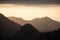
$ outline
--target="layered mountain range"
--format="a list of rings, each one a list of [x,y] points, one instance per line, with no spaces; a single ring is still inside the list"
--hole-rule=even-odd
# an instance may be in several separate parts
[[[36,18],[32,20],[24,20],[20,18],[12,17],[8,17],[9,19],[19,24],[23,25],[28,23],[32,25],[38,30],[41,32],[45,32],[49,31],[56,30],[59,28],[60,28],[60,22],[54,20],[48,17],[38,18]]]
[[[58,39],[60,37],[60,22],[54,20],[48,17],[43,17],[43,18],[36,18],[32,20],[31,21],[23,20],[22,18],[17,18],[17,17],[5,17],[3,14],[0,14],[0,39],[3,39],[3,40],[45,40],[46,39],[46,40],[49,40],[49,39],[56,39],[56,38]],[[56,36],[58,36],[56,37]],[[59,30],[58,29],[59,29]],[[58,37],[58,38],[57,38]]]

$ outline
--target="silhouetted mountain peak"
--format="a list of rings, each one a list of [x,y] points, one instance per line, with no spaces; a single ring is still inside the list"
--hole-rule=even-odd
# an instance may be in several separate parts
[[[18,39],[21,40],[19,39],[24,40],[31,40],[36,39],[34,38],[40,34],[41,33],[30,24],[25,24],[16,34],[11,38],[17,39],[16,38]],[[15,37],[15,38],[14,38],[14,37]]]
[[[28,32],[34,32],[39,31],[32,26],[32,25],[27,23],[27,24],[24,25],[21,29],[21,31]]]
[[[51,18],[46,16],[47,17],[43,17],[42,19],[49,20],[53,20]]]
[[[2,14],[0,12],[0,22],[5,22],[5,21],[9,19],[7,18]]]
[[[46,18],[50,19],[50,18],[46,16],[42,18]]]
[[[6,17],[4,15],[0,13],[0,18]]]
[[[4,14],[0,13],[0,16]]]
[[[34,27],[30,24],[26,24],[20,29],[24,30],[28,30]]]
[[[23,25],[26,27],[33,26],[31,24],[27,24]]]
[[[2,32],[2,37],[5,38],[11,37],[12,35],[20,29],[21,25],[17,24],[17,23],[10,20],[2,14],[0,14],[0,27],[2,28],[1,31],[2,31],[1,34]]]
[[[36,21],[39,22],[46,21],[44,22],[48,21],[52,21],[54,20],[50,18],[46,16],[47,17],[37,18],[36,18],[31,21],[36,22]]]

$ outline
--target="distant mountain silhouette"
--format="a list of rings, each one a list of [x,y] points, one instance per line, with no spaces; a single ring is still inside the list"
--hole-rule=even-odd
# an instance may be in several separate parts
[[[40,31],[41,32],[46,32],[58,29],[59,27],[60,29],[60,22],[54,20],[48,17],[39,18],[35,18],[35,19],[29,21],[21,19],[15,17],[11,17],[10,19],[18,23],[18,24],[22,24],[23,25],[27,23],[31,24],[32,26],[33,24],[33,28],[34,27]]]
[[[17,23],[22,25],[26,24],[26,21],[21,18],[13,17],[9,17],[7,18]]]
[[[31,25],[29,24],[25,24],[21,29],[21,30],[17,32],[14,36],[15,37],[10,38],[13,40],[19,40],[17,39],[22,40],[33,40],[41,33]]]
[[[55,30],[59,28],[60,28],[60,22],[52,20],[52,19],[48,17],[45,17],[41,18],[37,18],[29,22],[31,24],[37,29],[41,32],[45,32]]]
[[[5,39],[10,37],[19,30],[20,30],[21,25],[18,24],[12,21],[7,18],[2,14],[0,14],[0,30],[1,34],[0,32],[2,38]]]

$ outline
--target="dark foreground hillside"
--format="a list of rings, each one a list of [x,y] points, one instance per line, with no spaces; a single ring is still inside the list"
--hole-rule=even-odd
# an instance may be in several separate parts
[[[13,36],[13,34],[14,34],[19,30],[20,30],[21,25],[18,24],[12,21],[7,18],[2,14],[0,14],[0,35],[1,39],[6,39]]]
[[[22,30],[20,30],[11,38],[9,39],[18,40],[34,40],[36,37],[37,36],[41,33],[37,32],[39,31],[35,29],[32,25],[28,24],[24,25],[21,29]]]
[[[33,27],[32,25],[28,24],[25,25],[21,28],[22,29],[18,31],[13,37],[9,38],[9,40],[59,40],[60,38],[60,29],[56,31],[56,30],[48,32],[43,32],[45,33],[40,32]]]

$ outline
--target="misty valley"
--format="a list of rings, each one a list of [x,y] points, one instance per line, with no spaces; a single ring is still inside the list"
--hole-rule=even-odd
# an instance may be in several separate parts
[[[54,20],[48,17],[38,18],[36,18],[32,20],[23,20],[22,18],[12,17],[7,17],[2,14],[0,14],[0,40],[60,40],[60,22]]]

